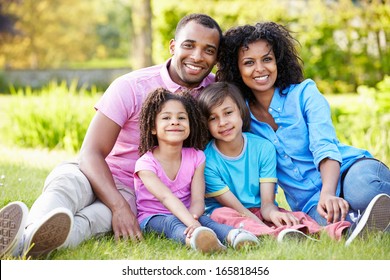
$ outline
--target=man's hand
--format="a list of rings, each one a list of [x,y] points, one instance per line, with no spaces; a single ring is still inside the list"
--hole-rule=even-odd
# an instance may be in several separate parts
[[[143,239],[143,236],[138,223],[137,219],[131,210],[129,206],[125,206],[117,209],[112,212],[112,226],[116,242],[122,239],[126,240],[129,239],[133,241],[139,241]]]

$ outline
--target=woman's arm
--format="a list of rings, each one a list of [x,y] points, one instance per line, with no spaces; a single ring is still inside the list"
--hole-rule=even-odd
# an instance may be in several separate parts
[[[327,219],[328,223],[336,222],[340,220],[344,221],[349,209],[349,205],[347,201],[342,198],[336,196],[336,190],[339,179],[340,170],[340,166],[339,162],[331,159],[326,158],[320,162],[320,172],[322,180],[322,187],[319,201],[317,206],[317,210],[320,215]]]
[[[322,181],[322,187],[317,208],[318,213],[326,219],[328,223],[344,220],[347,214],[349,206],[347,201],[336,196],[336,191],[340,174],[340,164],[342,161],[342,157],[336,143],[338,142],[336,132],[332,122],[331,111],[329,104],[323,95],[319,91],[313,82],[303,93],[305,102],[304,108],[306,123],[308,128],[309,148],[313,155],[315,165],[320,173]]]

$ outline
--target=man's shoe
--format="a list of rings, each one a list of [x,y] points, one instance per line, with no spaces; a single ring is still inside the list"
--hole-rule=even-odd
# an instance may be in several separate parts
[[[378,232],[379,231],[385,231],[389,225],[390,221],[390,197],[386,194],[379,194],[373,198],[363,213],[351,226],[348,231],[347,235],[348,237],[345,245],[349,246],[353,240],[357,237],[364,237],[370,231]]]
[[[65,242],[69,235],[73,225],[73,215],[67,208],[58,208],[53,210],[43,217],[39,222],[28,227],[26,231],[24,250],[25,257],[39,257],[45,255],[47,255],[54,250],[62,246]]]
[[[307,235],[301,231],[294,229],[288,228],[279,232],[277,239],[278,242],[281,243],[285,242],[287,240],[293,240],[302,241],[307,240],[316,241],[320,241]]]
[[[255,235],[248,231],[241,228],[237,229],[233,229],[231,232],[232,235],[231,240],[231,245],[232,245],[234,249],[240,249],[245,246],[255,246],[259,244],[258,238]]]
[[[199,227],[194,230],[190,242],[191,247],[194,249],[203,253],[210,253],[212,252],[225,250],[226,248],[219,240],[216,235],[214,231],[206,227]]]
[[[28,208],[23,202],[17,201],[8,204],[0,210],[0,258],[7,255],[11,256],[14,255],[14,251],[17,246],[23,235],[24,230],[28,214]]]

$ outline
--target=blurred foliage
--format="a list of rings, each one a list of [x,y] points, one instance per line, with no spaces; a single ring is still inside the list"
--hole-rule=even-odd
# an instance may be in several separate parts
[[[65,150],[71,152],[77,152],[80,148],[88,126],[95,112],[93,106],[99,97],[99,95],[94,89],[88,90],[79,87],[75,81],[69,86],[65,81],[58,83],[53,81],[46,86],[39,90],[33,89],[30,87],[15,89],[11,89],[11,98],[9,103],[4,112],[6,116],[3,120],[2,135],[2,141],[9,141],[8,145],[14,145],[27,148],[46,148],[50,150],[55,149]]]
[[[386,76],[383,81],[379,82],[376,87],[358,86],[358,95],[354,97],[354,103],[345,99],[337,105],[333,103],[332,115],[339,140],[343,143],[358,147],[367,149],[374,155],[386,163],[390,164],[390,76]]]
[[[140,59],[139,51],[149,52],[149,46],[132,47],[137,38],[146,34],[137,33],[139,22],[144,22],[144,14],[136,11],[138,2],[149,3],[152,14],[152,51],[150,55],[153,63],[161,63],[169,57],[168,45],[170,40],[174,35],[175,27],[179,19],[186,14],[194,12],[207,13],[217,20],[224,31],[233,26],[261,21],[275,21],[286,25],[300,42],[300,52],[305,64],[305,74],[316,81],[321,91],[325,93],[335,93],[356,92],[357,87],[361,85],[374,86],[390,72],[390,0],[281,0],[276,2],[272,0],[216,0],[212,1],[204,0],[171,1],[165,0],[141,0],[136,3],[128,0],[8,0],[0,4],[0,16],[13,23],[12,32],[0,32],[0,67],[13,69],[24,68],[53,68],[86,65],[92,61],[95,66],[97,61],[120,59],[130,67],[142,67],[136,63]]]

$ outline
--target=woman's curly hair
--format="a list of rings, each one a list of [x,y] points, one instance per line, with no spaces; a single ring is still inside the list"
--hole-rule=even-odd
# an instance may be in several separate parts
[[[208,140],[208,133],[206,120],[204,116],[201,112],[197,102],[190,94],[188,91],[178,93],[174,94],[163,88],[159,88],[149,93],[149,94],[143,104],[140,115],[139,128],[140,126],[140,144],[138,149],[140,156],[141,156],[148,151],[152,151],[153,148],[158,145],[158,140],[155,134],[154,136],[151,130],[155,129],[156,119],[157,114],[161,111],[164,104],[170,100],[176,100],[181,102],[185,108],[189,118],[190,129],[190,133],[188,137],[183,143],[183,147],[192,147],[198,149],[203,150]]]
[[[253,43],[260,40],[266,40],[273,50],[276,60],[278,75],[274,86],[280,88],[281,92],[291,84],[296,84],[303,81],[303,62],[298,53],[295,47],[299,43],[295,38],[291,36],[290,31],[285,27],[273,22],[261,22],[254,25],[245,25],[232,28],[225,32],[218,65],[216,76],[217,81],[225,81],[235,83],[242,91],[245,98],[253,100],[253,95],[250,89],[246,86],[241,77],[238,66],[238,55],[240,50],[247,49],[249,44]]]

